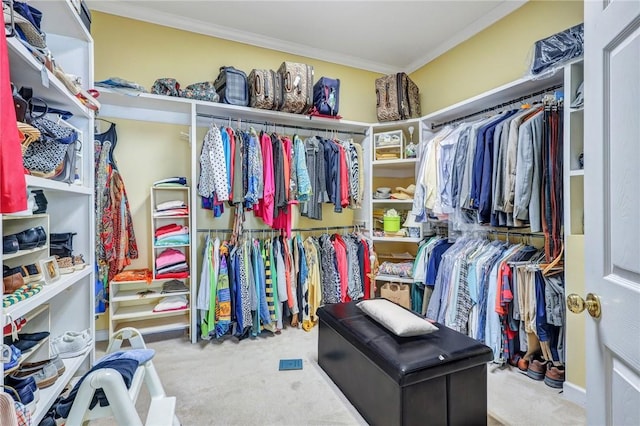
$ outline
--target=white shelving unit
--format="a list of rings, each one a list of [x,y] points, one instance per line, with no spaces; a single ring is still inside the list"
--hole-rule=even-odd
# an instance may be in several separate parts
[[[190,209],[190,188],[186,186],[182,187],[151,187],[150,193],[151,205],[151,221],[152,227],[151,232],[152,238],[151,242],[152,246],[152,268],[154,280],[157,278],[156,260],[158,255],[164,250],[168,248],[174,248],[184,252],[188,261],[190,258],[190,250],[192,238],[191,231],[191,213],[165,216],[158,213],[156,208],[159,204],[170,201],[180,201]],[[189,228],[189,244],[162,245],[157,243],[155,237],[155,230],[161,227],[170,224],[175,224],[181,226],[185,226]]]
[[[377,187],[389,187],[393,193],[396,187],[406,187],[411,184],[415,184],[417,158],[406,158],[405,149],[411,141],[417,146],[421,138],[421,124],[420,119],[411,119],[402,121],[372,124],[370,131],[373,139],[367,148],[370,159],[366,175],[373,177],[367,183],[372,186],[367,193],[368,213],[367,221],[368,230],[372,238],[376,252],[389,252],[397,249],[399,243],[409,244],[401,250],[413,250],[417,248],[416,244],[422,240],[423,230],[421,226],[419,237],[399,236],[395,235],[381,236],[376,234],[383,230],[383,224],[374,217],[375,213],[389,209],[394,209],[404,214],[400,224],[401,230],[405,215],[412,209],[413,199],[377,199],[372,197]],[[378,154],[383,153],[396,152],[395,148],[384,146],[381,150],[376,144],[376,140],[382,139],[387,135],[401,140],[397,154],[399,158],[393,159],[380,159]],[[381,282],[392,282],[408,284],[413,281],[409,278],[404,278],[382,275],[376,275],[375,280]],[[385,261],[406,261],[403,259],[385,259]]]
[[[150,284],[145,281],[111,281],[110,287],[109,334],[110,336],[124,327],[136,327],[142,334],[182,330],[189,330],[191,309],[159,312],[152,312],[155,305],[163,298],[170,295],[186,295],[189,300],[190,291],[166,294],[162,292],[162,284],[169,280],[153,280]]]
[[[159,123],[190,125],[189,139],[191,144],[191,155],[190,170],[184,172],[190,182],[196,182],[198,178],[198,167],[201,142],[197,137],[197,128],[207,128],[211,122],[211,116],[224,117],[234,124],[239,120],[244,124],[249,120],[264,123],[275,123],[279,129],[284,128],[310,127],[340,132],[369,132],[371,125],[367,123],[345,120],[338,120],[237,106],[143,93],[127,95],[106,89],[101,89],[101,116]],[[135,320],[131,319],[118,320],[114,328],[130,325],[136,327],[143,333],[152,333],[178,329],[197,330],[197,315],[190,310],[183,316],[158,316],[152,315]],[[362,209],[354,211],[354,223],[367,223],[369,219],[371,182],[365,181],[365,196]],[[198,277],[199,264],[198,250],[194,247],[189,252],[190,277]],[[191,245],[196,236],[197,216],[192,210],[189,221],[192,232]],[[196,191],[189,191],[190,207],[201,204]],[[191,280],[189,300],[195,300],[197,289],[195,280]],[[197,341],[198,333],[190,332],[192,344]],[[361,142],[366,151],[368,137],[354,142]],[[371,158],[369,154],[365,153],[365,158]],[[152,224],[157,219],[152,218]]]
[[[178,187],[151,187],[150,192],[151,210],[150,208],[152,267],[153,280],[149,284],[145,281],[111,281],[110,286],[109,337],[120,329],[129,326],[137,328],[142,334],[182,330],[186,330],[191,335],[191,311],[190,306],[183,310],[156,312],[152,311],[156,304],[165,296],[185,295],[190,304],[191,299],[190,278],[179,278],[187,287],[187,291],[174,293],[162,293],[162,285],[173,278],[162,279],[157,277],[156,258],[164,250],[168,248],[174,248],[185,253],[188,262],[191,258],[191,244],[192,238],[191,213],[178,215],[160,216],[156,210],[158,204],[169,201],[181,201],[188,207],[191,199],[189,186]],[[155,230],[159,227],[171,224],[189,227],[189,244],[158,245],[155,238]]]
[[[35,58],[17,38],[11,36],[7,41],[8,46],[11,80],[17,87],[32,87],[35,96],[44,99],[48,106],[72,112],[73,116],[67,121],[82,134],[82,143],[77,157],[82,160],[77,166],[80,179],[71,184],[25,175],[27,190],[42,189],[48,202],[47,213],[23,217],[0,215],[0,231],[5,236],[36,226],[44,226],[46,234],[70,232],[76,233],[73,242],[73,255],[82,254],[88,266],[74,273],[62,275],[57,281],[43,286],[41,291],[31,297],[2,309],[2,325],[22,317],[28,320],[23,328],[24,332],[49,331],[50,337],[22,356],[23,360],[36,361],[51,357],[50,341],[65,332],[89,329],[93,338],[95,305],[94,294],[95,231],[94,196],[93,113],[71,94],[61,82]],[[43,12],[42,28],[46,35],[47,44],[57,62],[66,72],[80,77],[84,88],[93,87],[93,41],[73,6],[69,0],[31,0],[28,4]],[[32,416],[33,425],[39,423],[71,378],[88,370],[96,358],[93,345],[83,355],[65,360],[66,371],[53,385],[40,391],[40,399]],[[0,254],[4,265],[15,267],[34,263],[49,256],[48,238],[46,246],[11,254]]]

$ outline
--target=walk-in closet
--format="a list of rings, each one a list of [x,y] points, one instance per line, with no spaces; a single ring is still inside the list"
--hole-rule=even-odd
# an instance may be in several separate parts
[[[635,1],[601,3],[588,1],[274,2],[194,1],[2,0],[6,34],[0,41],[0,225],[3,237],[2,382],[0,425],[51,425],[436,424],[638,424],[640,353],[637,312],[640,305],[637,140],[640,5]]]

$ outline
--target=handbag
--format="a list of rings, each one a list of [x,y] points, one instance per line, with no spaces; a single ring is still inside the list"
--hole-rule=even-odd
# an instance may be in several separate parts
[[[214,102],[219,102],[219,96],[216,92],[215,88],[211,82],[205,81],[188,85],[182,92],[181,96],[185,98],[205,101]]]
[[[160,78],[155,81],[151,89],[151,94],[180,97],[181,93],[180,85],[176,79],[170,78]]]
[[[68,233],[51,233],[49,237],[50,249],[50,253],[52,256],[67,257],[71,257],[73,250],[73,237],[77,233],[66,232]]]

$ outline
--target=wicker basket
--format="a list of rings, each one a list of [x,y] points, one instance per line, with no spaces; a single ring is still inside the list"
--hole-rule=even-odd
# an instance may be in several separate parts
[[[21,147],[22,155],[24,155],[28,147],[31,143],[40,139],[41,135],[40,131],[34,127],[26,123],[20,122],[16,122],[19,130],[23,136],[23,140],[21,142]]]

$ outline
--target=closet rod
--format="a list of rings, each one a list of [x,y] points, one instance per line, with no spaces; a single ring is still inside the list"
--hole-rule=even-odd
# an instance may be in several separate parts
[[[324,129],[320,128],[303,126],[293,125],[286,125],[278,123],[263,121],[250,120],[244,119],[240,119],[241,122],[246,123],[257,125],[263,125],[267,126],[271,124],[273,125],[291,129],[306,130],[318,132],[324,132],[333,131],[338,133],[363,136],[367,136],[365,132],[346,131],[342,130],[328,129]],[[236,120],[229,117],[220,116],[208,114],[200,113],[195,114],[199,117],[215,119],[222,120]]]
[[[450,120],[442,123],[436,124],[432,124],[431,127],[432,130],[470,118],[479,115],[494,111],[505,107],[515,103],[521,102],[527,99],[546,94],[547,93],[563,87],[563,84],[558,84],[542,90],[537,91],[533,93],[513,99],[509,101],[489,107],[480,111]]]
[[[294,232],[302,232],[324,230],[337,230],[354,228],[354,226],[336,226],[322,227],[300,228],[292,228],[291,231]],[[220,233],[232,233],[235,229],[207,228],[200,228],[196,230],[199,233],[217,232]],[[276,232],[280,232],[280,229],[268,229],[260,228],[250,229],[244,228],[243,232],[267,233]]]

